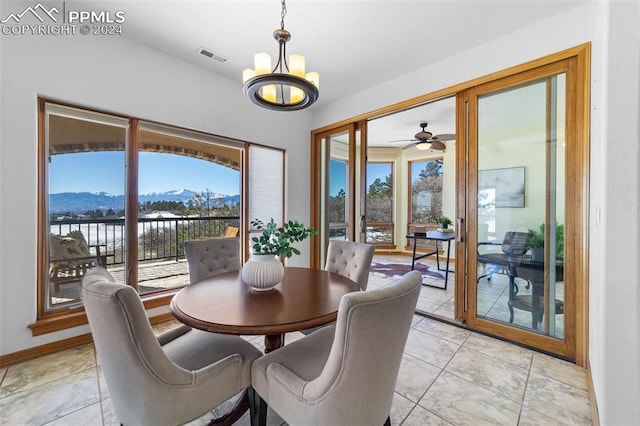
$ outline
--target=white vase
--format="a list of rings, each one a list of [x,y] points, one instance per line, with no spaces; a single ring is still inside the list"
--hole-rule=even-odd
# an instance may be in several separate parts
[[[267,291],[272,289],[281,281],[284,276],[284,268],[279,258],[275,255],[263,255],[253,254],[247,263],[245,263],[242,269],[242,278],[246,285],[257,291]]]

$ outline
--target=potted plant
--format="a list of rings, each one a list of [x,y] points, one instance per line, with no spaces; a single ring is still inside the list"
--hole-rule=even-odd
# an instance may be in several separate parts
[[[242,277],[244,282],[257,291],[271,290],[277,283],[281,281],[284,274],[284,269],[279,257],[289,258],[301,252],[291,244],[304,240],[318,233],[313,227],[308,227],[299,221],[287,221],[281,228],[276,224],[273,218],[266,224],[257,218],[250,222],[255,229],[262,231],[261,235],[251,238],[253,252],[250,259],[242,268]]]
[[[544,261],[545,230],[545,225],[543,222],[540,226],[538,231],[530,229],[528,230],[530,235],[526,239],[525,243],[529,248],[531,252],[532,260],[540,262]],[[556,224],[556,258],[564,258],[564,224]]]
[[[452,224],[452,220],[448,217],[446,216],[442,216],[438,218],[438,222],[441,226],[442,229],[448,229],[448,226]]]

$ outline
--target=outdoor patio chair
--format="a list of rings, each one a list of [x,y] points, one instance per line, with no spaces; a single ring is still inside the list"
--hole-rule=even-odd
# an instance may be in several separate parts
[[[147,317],[139,295],[133,287],[115,283],[113,278],[104,268],[94,268],[82,279],[82,296],[99,362],[102,369],[117,418],[123,425],[173,425],[184,424],[205,414],[250,386],[250,365],[262,353],[241,337],[216,334],[181,326],[155,336]],[[230,424],[235,420],[232,416],[226,424]],[[244,411],[249,407],[245,399]]]
[[[239,233],[239,229],[238,227],[228,226],[226,228],[223,236],[226,237],[237,237]]]
[[[212,238],[197,240],[186,241],[184,244],[185,253],[188,264],[190,283],[194,283],[208,277],[225,272],[236,271],[240,270],[241,266],[240,253],[240,243],[238,238],[234,237],[225,237],[221,238]]]
[[[389,415],[401,361],[422,283],[422,275],[417,271],[410,271],[395,282],[382,288],[359,292],[348,293],[342,297],[335,326],[328,326],[255,360],[252,365],[252,385],[254,392],[249,391],[253,415],[252,424],[266,425],[267,404],[290,425],[390,425]]]
[[[49,282],[54,285],[55,292],[60,292],[60,285],[72,283],[79,283],[88,270],[97,266],[106,267],[106,256],[101,251],[101,245],[95,245],[89,246],[82,232],[80,231],[73,231],[64,236],[51,233],[49,236]],[[90,247],[94,248],[95,254],[91,253]]]

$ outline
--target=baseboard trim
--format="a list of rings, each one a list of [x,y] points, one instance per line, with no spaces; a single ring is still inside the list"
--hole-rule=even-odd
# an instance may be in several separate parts
[[[600,426],[599,417],[599,412],[597,402],[593,385],[593,378],[591,373],[591,369],[589,360],[587,360],[587,366],[586,370],[587,376],[587,383],[588,389],[587,389],[589,396],[592,422],[593,426]]]
[[[27,361],[42,356],[58,352],[62,350],[90,343],[92,343],[92,337],[90,333],[86,333],[81,335],[30,348],[20,351],[0,356],[0,368],[21,362]]]
[[[38,346],[4,355],[0,355],[0,368],[2,368],[18,363],[34,359],[41,356],[50,354],[75,347],[91,343],[93,342],[91,333],[86,333],[81,335],[72,337]],[[172,314],[168,312],[148,318],[152,325],[175,319]]]

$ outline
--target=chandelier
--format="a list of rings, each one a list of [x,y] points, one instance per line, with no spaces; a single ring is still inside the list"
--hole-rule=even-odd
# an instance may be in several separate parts
[[[243,92],[253,103],[268,109],[280,111],[293,111],[303,109],[313,104],[319,98],[319,74],[315,72],[305,73],[305,58],[300,55],[290,55],[288,63],[286,57],[286,44],[292,36],[284,27],[284,18],[287,12],[285,0],[282,0],[281,27],[273,32],[273,36],[279,45],[279,56],[275,67],[271,70],[271,57],[265,53],[257,53],[254,58],[255,69],[246,68],[243,72]]]

